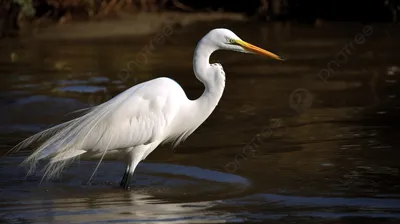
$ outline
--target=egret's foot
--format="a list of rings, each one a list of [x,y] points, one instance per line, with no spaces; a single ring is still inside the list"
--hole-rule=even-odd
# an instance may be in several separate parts
[[[127,178],[124,179],[126,180],[122,180],[120,184],[120,187],[126,190],[129,189],[129,181],[128,183]]]
[[[131,187],[129,185],[131,180],[132,174],[128,174],[125,176],[124,174],[123,180],[122,180],[120,185],[123,189],[127,190]]]
[[[128,190],[130,187],[128,182],[123,182],[125,183],[121,183],[120,187],[121,185],[121,189],[122,187],[124,190]]]
[[[127,179],[128,173],[129,172],[125,172],[120,183],[120,187],[123,187],[124,186]]]

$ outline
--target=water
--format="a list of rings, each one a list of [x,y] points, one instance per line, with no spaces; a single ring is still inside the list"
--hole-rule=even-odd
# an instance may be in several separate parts
[[[208,223],[265,221],[271,223],[343,223],[361,221],[396,223],[400,220],[400,199],[398,125],[398,104],[400,66],[398,38],[400,34],[396,26],[377,24],[369,26],[357,24],[323,24],[317,28],[293,24],[259,24],[217,22],[205,24],[201,23],[185,28],[173,27],[170,31],[140,38],[131,37],[87,40],[8,41],[1,44],[0,59],[1,112],[0,121],[1,155],[22,139],[52,125],[71,119],[76,115],[70,112],[101,103],[136,83],[161,76],[171,77],[181,84],[191,99],[196,98],[203,92],[203,86],[192,74],[191,59],[194,47],[200,37],[213,27],[229,27],[244,39],[288,58],[285,62],[270,61],[257,56],[228,52],[216,52],[211,61],[222,63],[227,74],[226,90],[220,103],[210,118],[185,142],[174,150],[168,145],[160,147],[139,165],[132,182],[132,189],[126,192],[117,187],[124,170],[123,163],[112,160],[103,162],[91,185],[86,183],[98,162],[81,160],[71,165],[58,180],[40,182],[43,173],[39,172],[25,178],[26,171],[18,165],[33,148],[3,158],[0,163],[0,222],[43,223],[137,222],[142,223]]]

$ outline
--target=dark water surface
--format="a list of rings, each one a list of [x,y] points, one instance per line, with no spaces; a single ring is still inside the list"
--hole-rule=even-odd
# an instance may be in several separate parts
[[[299,25],[272,24],[224,23],[195,24],[185,28],[168,28],[148,37],[129,37],[98,40],[3,41],[0,45],[0,134],[1,142],[0,154],[4,154],[22,139],[47,127],[73,118],[72,111],[101,103],[138,82],[166,75],[180,83],[192,100],[201,95],[204,86],[195,79],[192,70],[192,54],[197,41],[210,29],[223,26],[231,29],[245,40],[284,56],[288,61],[282,62],[267,60],[261,57],[230,52],[217,52],[211,60],[223,64],[227,77],[226,90],[220,103],[210,118],[184,143],[172,151],[169,145],[160,147],[138,166],[130,192],[117,187],[124,170],[123,163],[111,160],[103,162],[90,186],[86,183],[98,162],[81,160],[72,164],[58,180],[40,182],[43,173],[39,172],[25,178],[26,171],[18,165],[32,148],[5,157],[0,162],[0,222],[41,223],[82,223],[98,222],[175,223],[247,222],[258,221],[278,223],[398,223],[400,219],[400,170],[399,118],[400,38],[399,27],[385,25],[327,24],[316,28]]]

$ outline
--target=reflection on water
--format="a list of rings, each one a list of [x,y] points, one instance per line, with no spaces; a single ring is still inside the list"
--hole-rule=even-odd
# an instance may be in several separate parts
[[[98,221],[119,222],[128,222],[134,218],[136,222],[165,223],[163,222],[180,223],[197,222],[201,221],[205,222],[222,221],[224,217],[220,217],[204,210],[210,206],[208,202],[192,203],[170,204],[166,204],[161,201],[154,199],[149,195],[144,192],[132,191],[118,194],[116,193],[102,192],[101,197],[87,198],[60,198],[52,200],[51,199],[36,201],[31,201],[22,205],[11,203],[1,203],[9,208],[2,212],[18,212],[20,215],[8,216],[2,218],[5,220],[23,220],[27,222],[32,219],[43,222],[94,222]]]
[[[26,178],[24,169],[18,167],[27,151],[0,160],[0,222],[97,222],[101,221],[124,222],[174,223],[245,222],[267,220],[273,223],[327,223],[345,221],[381,220],[397,222],[400,218],[399,145],[397,140],[399,127],[398,104],[400,65],[398,61],[399,30],[389,26],[372,25],[373,33],[367,36],[362,44],[357,44],[354,37],[366,27],[361,25],[328,25],[316,28],[298,26],[287,24],[200,24],[195,27],[175,28],[164,44],[159,46],[139,61],[134,56],[151,38],[118,38],[105,40],[57,42],[13,41],[1,45],[0,60],[0,121],[1,155],[28,135],[76,116],[73,111],[101,103],[138,82],[161,76],[171,77],[182,85],[190,98],[196,98],[203,92],[203,86],[192,74],[191,59],[194,47],[200,37],[213,27],[229,27],[245,40],[261,46],[286,57],[287,61],[281,63],[254,56],[228,52],[217,52],[212,61],[222,63],[227,74],[227,81],[225,93],[218,107],[209,119],[183,144],[172,151],[166,146],[161,147],[150,155],[147,161],[139,166],[132,183],[133,189],[127,192],[119,189],[118,185],[124,168],[118,161],[104,161],[91,184],[86,183],[97,163],[82,160],[71,165],[59,179],[39,184],[42,172]],[[347,61],[339,60],[338,55],[349,42],[355,46],[346,53]]]
[[[43,183],[39,186],[37,184],[40,179],[40,173],[26,178],[23,172],[13,172],[17,161],[21,162],[23,158],[15,157],[10,159],[3,166],[0,173],[4,180],[1,195],[0,212],[4,214],[0,219],[9,220],[21,219],[25,220],[52,221],[85,222],[106,221],[127,221],[132,220],[154,222],[173,222],[186,223],[190,221],[222,221],[224,217],[207,210],[219,201],[212,201],[212,195],[218,195],[224,198],[239,194],[250,187],[250,182],[243,177],[199,168],[165,164],[152,164],[142,163],[138,168],[139,175],[135,175],[133,182],[134,186],[130,192],[118,188],[118,183],[121,173],[124,169],[123,164],[117,164],[113,162],[104,162],[107,169],[99,170],[96,176],[96,181],[89,185],[85,184],[84,176],[89,176],[97,162],[82,162],[78,166],[73,165],[60,180]],[[76,177],[76,173],[80,173],[83,178]],[[197,199],[189,200],[192,198],[201,197],[201,200]],[[99,214],[93,217],[87,215]]]

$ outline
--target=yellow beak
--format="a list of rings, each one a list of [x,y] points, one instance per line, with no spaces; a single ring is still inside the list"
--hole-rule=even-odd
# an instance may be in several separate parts
[[[245,49],[251,52],[264,56],[269,57],[274,59],[283,61],[285,59],[283,59],[277,55],[273,53],[258,47],[244,41],[240,40],[236,40],[234,41]]]

